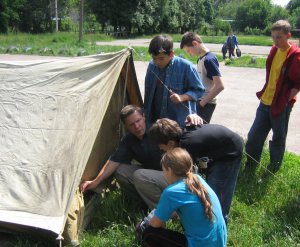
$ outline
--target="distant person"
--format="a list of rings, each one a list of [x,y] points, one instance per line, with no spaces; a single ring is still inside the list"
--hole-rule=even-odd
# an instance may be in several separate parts
[[[201,172],[205,174],[207,182],[217,195],[220,201],[224,218],[227,223],[227,221],[229,212],[241,164],[243,149],[243,139],[237,134],[223,126],[214,124],[205,124],[200,127],[196,126],[188,127],[183,131],[175,121],[166,118],[157,120],[149,130],[149,138],[155,143],[159,145],[160,149],[167,151],[176,147],[180,147],[186,149],[190,154],[195,164],[197,164]],[[206,162],[202,162],[205,158]]]
[[[229,35],[226,42],[229,50],[229,58],[234,57],[235,57],[234,50],[235,52],[235,47],[238,46],[238,42],[237,37],[233,34],[232,30],[229,34]]]
[[[128,132],[122,139],[114,153],[110,156],[108,161],[105,163],[95,179],[88,181],[83,181],[80,186],[80,190],[84,192],[88,190],[96,188],[99,184],[103,182],[113,174],[121,188],[125,193],[138,201],[141,199],[146,203],[149,208],[155,207],[163,190],[167,185],[162,173],[160,164],[161,152],[156,144],[154,144],[149,141],[149,137],[146,131],[146,122],[144,114],[140,107],[133,105],[127,105],[120,111],[120,118]],[[199,124],[199,117],[195,114],[187,116],[186,122],[192,124]]]
[[[197,64],[197,68],[200,75],[203,83],[205,87],[205,93],[200,99],[197,105],[197,113],[204,121],[204,123],[209,123],[216,107],[217,95],[224,89],[224,85],[219,68],[219,64],[217,59],[215,55],[208,49],[202,41],[201,37],[195,33],[191,32],[186,32],[183,36],[181,41],[180,48],[185,50],[190,55],[199,57]]]
[[[227,57],[226,56],[228,48],[227,43],[228,42],[224,42],[224,43],[221,50],[222,51],[223,59],[225,60]]]
[[[272,25],[271,32],[272,38],[274,43],[268,56],[266,63],[266,80],[262,90],[256,94],[260,101],[253,124],[248,134],[248,139],[246,145],[247,159],[246,168],[252,170],[260,163],[263,146],[271,129],[273,133],[272,139],[269,143],[270,157],[270,163],[267,168],[273,173],[277,172],[282,164],[286,143],[290,113],[293,106],[296,100],[296,96],[300,89],[300,49],[295,44],[288,42],[291,35],[291,27],[288,21],[284,20],[279,20]]]
[[[192,168],[193,162],[189,154],[183,149],[179,148],[175,148],[165,153],[161,161],[164,176],[169,186],[163,192],[153,216],[150,220],[149,226],[145,228],[142,237],[145,246],[166,247],[174,246],[183,247],[201,246],[210,247],[222,247],[226,246],[227,236],[227,232],[225,223],[222,214],[220,203],[215,193],[203,179],[198,175],[192,173]],[[183,233],[175,231],[165,228],[165,222],[171,218],[175,211],[179,217],[180,222],[183,228]]]
[[[198,73],[191,62],[174,55],[173,42],[169,36],[162,35],[158,35],[151,40],[148,51],[152,56],[152,61],[150,61],[146,74],[145,81],[144,109],[148,127],[159,118],[167,117],[178,122],[181,127],[185,126],[184,121],[189,114],[196,113],[196,100],[201,97],[204,92],[204,87]]]

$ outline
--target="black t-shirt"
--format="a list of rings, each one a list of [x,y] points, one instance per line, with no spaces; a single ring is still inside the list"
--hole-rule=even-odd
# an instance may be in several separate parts
[[[126,134],[122,139],[118,147],[114,153],[113,153],[109,159],[112,161],[124,164],[131,164],[132,160],[135,160],[141,163],[142,167],[146,169],[150,169],[161,170],[160,162],[161,158],[161,152],[158,145],[152,144],[149,139],[146,133],[142,140],[138,139],[138,138],[131,134]]]
[[[242,154],[243,150],[243,141],[241,137],[237,134],[229,129],[223,126],[214,124],[205,124],[200,127],[198,126],[192,126],[187,128],[184,132],[180,141],[180,147],[185,148],[189,152],[195,162],[197,158],[207,157],[215,161],[219,161],[222,160],[227,161],[233,159]]]

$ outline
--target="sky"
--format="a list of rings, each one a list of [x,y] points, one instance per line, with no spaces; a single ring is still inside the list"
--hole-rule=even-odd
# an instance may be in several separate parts
[[[274,4],[279,5],[283,7],[287,5],[289,1],[290,0],[272,0],[271,2]]]

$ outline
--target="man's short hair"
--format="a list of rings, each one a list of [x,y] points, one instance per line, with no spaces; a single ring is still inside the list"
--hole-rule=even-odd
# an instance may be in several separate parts
[[[178,144],[182,135],[183,131],[180,127],[177,122],[167,118],[163,118],[158,120],[153,124],[149,130],[149,136],[151,141],[156,144],[168,144],[169,141],[176,141]]]
[[[133,105],[128,105],[124,107],[123,107],[120,113],[120,118],[123,124],[124,122],[125,124],[125,119],[129,116],[135,112],[137,112],[141,114],[142,115],[143,115],[143,111],[139,106]]]
[[[170,55],[173,50],[173,42],[171,37],[166,35],[158,35],[153,38],[150,43],[149,48],[148,50],[149,54],[156,56],[163,53],[169,55]]]
[[[291,27],[290,23],[286,20],[279,20],[273,24],[271,28],[271,31],[281,31],[286,34],[289,34],[287,33],[291,32]]]
[[[180,44],[180,48],[183,49],[184,46],[188,46],[189,47],[193,46],[192,42],[195,41],[201,43],[203,43],[201,37],[197,34],[193,32],[185,32],[183,36]]]

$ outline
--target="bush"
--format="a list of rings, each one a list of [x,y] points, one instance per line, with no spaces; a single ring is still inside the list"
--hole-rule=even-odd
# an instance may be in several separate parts
[[[200,27],[200,29],[198,31],[199,34],[204,35],[213,35],[213,31],[214,33],[212,26],[208,23],[204,22]]]
[[[248,26],[244,29],[244,33],[248,35],[260,35],[264,32],[258,28],[254,27],[256,28],[252,28]]]

